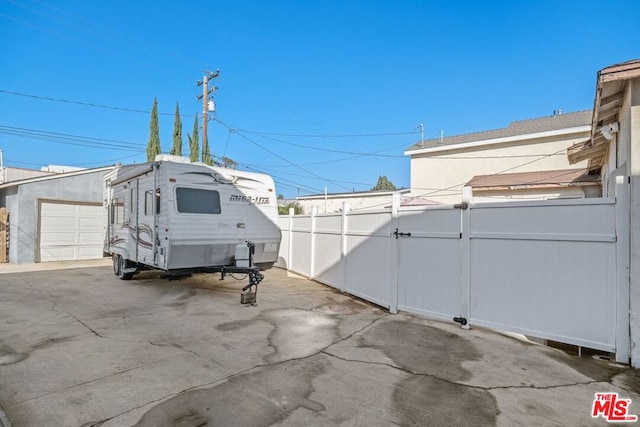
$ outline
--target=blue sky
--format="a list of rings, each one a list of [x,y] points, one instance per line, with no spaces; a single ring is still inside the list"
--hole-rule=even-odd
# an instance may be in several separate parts
[[[275,178],[279,192],[288,197],[313,193],[367,190],[384,174],[398,187],[409,187],[409,161],[402,152],[420,137],[415,126],[424,124],[425,138],[479,131],[507,126],[510,121],[545,116],[560,108],[567,112],[589,109],[593,104],[596,72],[605,66],[639,57],[640,1],[620,1],[222,1],[200,2],[0,0],[0,145],[7,166],[34,168],[54,164],[94,167],[117,163],[144,162],[149,132],[149,113],[155,96],[159,101],[160,135],[164,153],[171,149],[175,102],[179,102],[183,127],[183,154],[188,155],[187,132],[191,132],[195,115],[203,109],[195,98],[202,90],[195,83],[206,70],[220,69],[215,98],[217,111],[208,128],[212,155],[232,157],[242,168],[270,173]],[[119,109],[82,105],[95,104]]]

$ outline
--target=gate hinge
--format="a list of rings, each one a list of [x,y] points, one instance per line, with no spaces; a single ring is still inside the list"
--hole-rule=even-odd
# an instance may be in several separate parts
[[[463,317],[454,317],[453,320],[454,322],[459,323],[463,326],[467,325],[467,319]]]
[[[392,233],[395,237],[395,239],[398,239],[400,237],[410,237],[412,233],[408,232],[409,233],[399,232],[397,227],[393,233]]]

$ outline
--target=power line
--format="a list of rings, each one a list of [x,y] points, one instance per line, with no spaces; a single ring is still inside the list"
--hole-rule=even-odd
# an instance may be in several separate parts
[[[276,142],[288,145],[319,151],[353,155],[362,156],[379,157],[400,158],[404,158],[407,156],[401,155],[382,154],[368,153],[347,151],[316,147],[302,144],[294,143],[262,135],[256,132],[255,135]],[[237,129],[236,130],[237,133],[243,132]],[[244,131],[247,133],[252,133]],[[406,144],[401,145],[405,146]]]
[[[302,134],[280,133],[264,132],[252,130],[242,129],[237,129],[235,130],[244,132],[258,136],[280,136],[295,137],[318,138],[345,138],[368,137],[395,136],[408,135],[417,133],[415,131],[405,132],[380,133],[358,134]]]
[[[510,171],[533,163],[558,154],[566,151],[566,148],[553,153],[539,156],[539,157],[533,160],[513,166],[492,174],[485,176],[486,178],[496,176]],[[426,192],[410,198],[413,199],[430,196],[437,197],[445,196],[442,194],[437,194],[460,187],[464,186],[468,181],[440,189],[436,189],[432,191]],[[353,209],[353,211],[365,209],[370,209],[375,207],[379,207],[383,206],[388,205],[388,202],[384,203],[357,209]],[[453,194],[459,194],[458,192]]]
[[[24,128],[13,127],[0,125],[0,134],[5,134],[20,137],[58,143],[68,145],[82,146],[86,147],[104,149],[115,149],[127,151],[135,151],[144,152],[145,150],[141,145],[129,142],[82,136],[54,132],[42,131]]]
[[[335,185],[338,187],[348,190],[348,188],[341,185],[333,181],[312,172],[304,168],[282,156],[278,154],[258,143],[249,138],[245,135],[241,134],[237,134],[242,138],[251,143],[255,145],[274,156],[288,163],[294,167],[303,171],[311,175],[321,179],[325,181]],[[224,126],[230,129],[232,129],[225,124],[220,122]]]
[[[234,132],[239,131],[258,136],[263,136],[267,135],[297,137],[320,138],[339,138],[396,136],[414,134],[415,132],[374,133],[366,134],[299,134],[273,133],[243,129],[226,123],[216,117],[211,119],[213,119],[230,128]],[[51,97],[24,93],[0,89],[0,93],[29,98],[71,104],[121,111],[150,114],[151,110],[146,110],[95,103],[91,102],[79,101],[55,97]],[[174,116],[175,113],[162,112],[158,112],[159,115]],[[184,117],[195,118],[197,115],[184,114],[180,115]],[[275,140],[277,141],[287,143],[286,141]],[[407,145],[403,144],[392,148]],[[312,146],[304,146],[309,148]]]
[[[259,168],[253,167],[252,165],[244,163],[238,163],[248,169],[256,171],[273,171],[273,169],[263,167]],[[289,172],[280,171],[276,171],[276,173],[288,175],[292,176],[297,177],[312,179],[317,179],[319,178],[310,177],[307,175],[297,174]],[[347,184],[361,185],[366,186],[372,186],[376,184],[358,182],[339,180],[334,180],[334,181]],[[269,172],[268,175],[276,176]]]
[[[40,96],[38,95],[27,94],[0,89],[0,93],[3,93],[18,96],[49,101],[80,105],[98,108],[108,109],[122,111],[140,113],[150,114],[151,110],[144,110],[122,107],[112,106],[101,104],[79,101],[69,100],[60,98]],[[176,113],[166,113],[158,112],[159,115],[173,116]],[[194,118],[195,115],[182,114],[182,116]]]

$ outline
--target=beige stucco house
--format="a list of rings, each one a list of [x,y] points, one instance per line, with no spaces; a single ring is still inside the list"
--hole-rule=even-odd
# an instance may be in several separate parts
[[[411,197],[424,197],[443,203],[459,203],[462,198],[463,187],[475,177],[499,174],[513,174],[540,171],[564,171],[572,169],[581,175],[588,162],[584,161],[571,165],[566,156],[566,148],[587,138],[591,129],[591,111],[588,110],[533,119],[512,122],[505,128],[428,140],[419,141],[404,151],[411,159]],[[514,180],[512,184],[503,180],[501,184],[514,187],[508,193],[520,193],[528,198],[549,199],[553,192],[559,197],[587,197],[588,195],[576,187],[559,185],[554,188],[554,192],[543,191],[539,195],[529,189],[518,189],[523,183],[519,176],[510,175]]]
[[[590,173],[600,177],[603,195],[609,197],[616,197],[618,207],[629,205],[629,253],[618,256],[629,256],[629,296],[631,347],[631,362],[634,367],[640,367],[640,59],[606,67],[598,72],[593,112],[588,138],[573,145],[568,150],[569,163],[579,164],[587,160]],[[621,196],[616,193],[616,180],[620,181],[620,185],[628,185],[628,200],[618,200]]]

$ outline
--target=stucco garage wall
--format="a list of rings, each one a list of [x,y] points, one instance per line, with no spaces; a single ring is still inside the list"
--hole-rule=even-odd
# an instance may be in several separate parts
[[[48,200],[78,202],[102,203],[102,184],[105,171],[101,170],[95,172],[71,176],[48,179],[43,181],[32,182],[19,185],[17,195],[7,196],[6,201],[11,217],[9,263],[32,263],[36,261],[37,240],[38,200]]]

